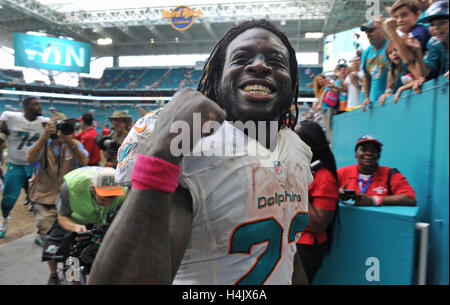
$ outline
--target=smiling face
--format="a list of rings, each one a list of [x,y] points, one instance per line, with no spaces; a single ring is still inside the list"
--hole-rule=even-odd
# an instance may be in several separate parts
[[[429,30],[431,35],[444,42],[448,43],[449,39],[449,19],[440,18],[439,19],[435,19],[430,21]]]
[[[251,28],[238,35],[228,46],[218,92],[220,102],[227,112],[227,120],[235,121],[239,120],[244,122],[249,120],[260,121],[278,120],[284,108],[291,103],[293,96],[293,91],[289,65],[289,52],[281,40],[273,32],[260,28]]]
[[[412,12],[410,8],[406,6],[402,6],[396,10],[393,14],[393,18],[396,20],[398,29],[402,32],[405,33],[409,33],[413,28],[416,24],[417,19],[419,15],[418,11],[417,13]]]
[[[377,143],[370,141],[364,142],[358,145],[356,149],[355,156],[358,162],[358,166],[361,172],[362,170],[364,175],[365,171],[369,173],[378,166],[378,161],[381,155],[379,146]]]

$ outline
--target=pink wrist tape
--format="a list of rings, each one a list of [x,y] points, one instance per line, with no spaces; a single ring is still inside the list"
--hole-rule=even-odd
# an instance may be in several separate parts
[[[132,184],[132,188],[144,190],[153,190],[174,193],[178,185],[179,174],[181,169],[180,165],[176,165],[162,159],[156,157],[139,154],[135,163],[131,176]]]

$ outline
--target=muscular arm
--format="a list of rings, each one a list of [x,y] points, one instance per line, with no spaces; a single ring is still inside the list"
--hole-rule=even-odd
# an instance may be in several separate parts
[[[189,238],[192,222],[192,217],[190,197],[186,196],[186,191],[180,188],[173,194],[148,190],[142,190],[132,189],[126,199],[108,231],[96,258],[88,284],[171,284],[174,276],[184,254]]]

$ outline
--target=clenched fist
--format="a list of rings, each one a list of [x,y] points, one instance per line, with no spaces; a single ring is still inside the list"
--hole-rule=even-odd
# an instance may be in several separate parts
[[[189,150],[190,152],[200,139],[202,137],[210,135],[210,133],[203,133],[199,130],[194,130],[195,125],[202,127],[205,122],[211,121],[215,121],[220,124],[226,119],[226,112],[213,101],[208,98],[201,93],[190,88],[186,88],[176,93],[168,104],[160,113],[154,129],[152,133],[145,153],[151,155],[164,159],[175,164],[179,163],[182,159],[178,156],[175,156],[171,151],[171,143],[178,134],[173,132],[175,126],[189,126]],[[194,122],[194,119],[200,119],[200,122]],[[200,134],[200,137],[195,136]]]

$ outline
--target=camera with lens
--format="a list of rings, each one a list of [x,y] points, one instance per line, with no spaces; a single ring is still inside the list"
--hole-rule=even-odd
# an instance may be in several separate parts
[[[116,158],[118,151],[120,147],[120,144],[114,140],[109,136],[101,135],[103,134],[98,134],[95,138],[95,142],[100,149],[107,152],[110,156],[107,161],[111,162]]]
[[[69,135],[73,133],[74,131],[74,127],[71,123],[61,120],[57,122],[56,122],[55,126],[57,130],[61,131],[61,133],[65,135]]]

